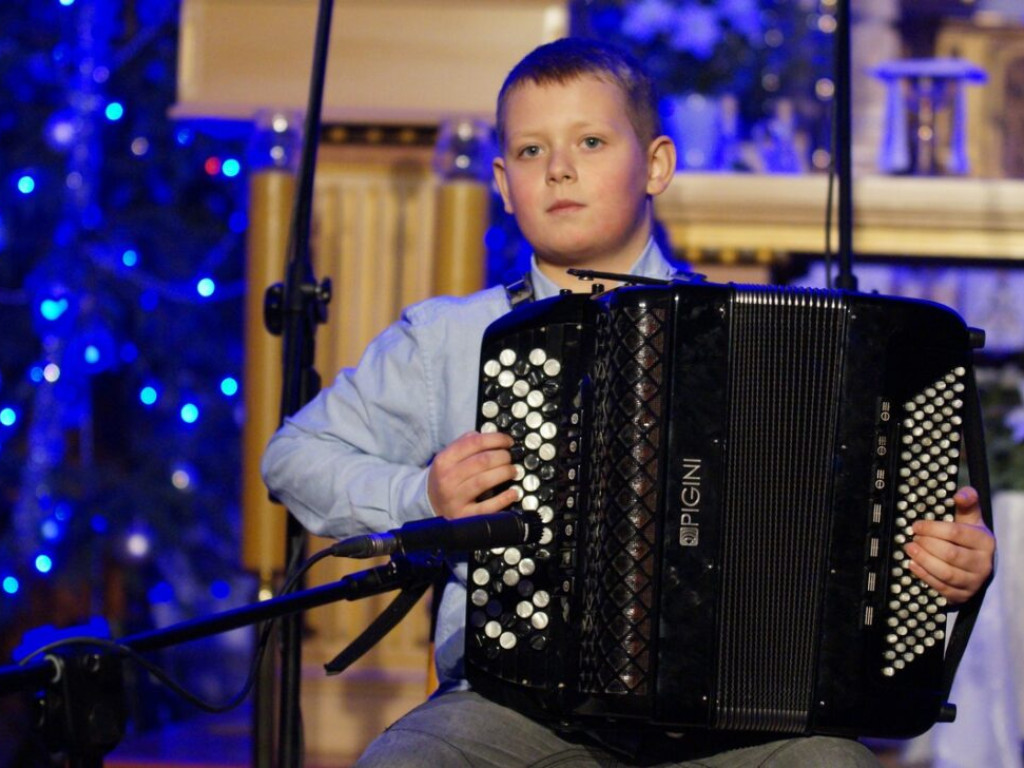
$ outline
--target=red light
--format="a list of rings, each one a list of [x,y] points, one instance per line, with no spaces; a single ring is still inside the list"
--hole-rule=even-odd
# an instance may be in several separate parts
[[[209,157],[204,164],[204,169],[207,174],[211,176],[217,176],[220,172],[222,163],[220,159],[216,157]]]

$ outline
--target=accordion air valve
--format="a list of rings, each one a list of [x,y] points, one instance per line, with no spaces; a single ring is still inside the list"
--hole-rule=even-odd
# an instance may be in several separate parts
[[[830,291],[676,283],[622,288],[599,296],[569,294],[522,306],[490,326],[482,343],[478,427],[512,434],[521,509],[539,515],[545,530],[540,543],[478,552],[470,557],[466,641],[467,675],[475,689],[533,715],[575,724],[625,718],[673,730],[688,729],[901,736],[921,732],[944,715],[943,652],[947,631],[944,599],[910,574],[903,551],[915,519],[952,517],[975,338],[955,312],[927,302]]]

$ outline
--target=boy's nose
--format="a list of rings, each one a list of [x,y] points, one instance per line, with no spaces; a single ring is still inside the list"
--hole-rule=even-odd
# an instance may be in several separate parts
[[[549,158],[548,169],[548,180],[554,183],[558,183],[575,179],[575,170],[570,160],[566,157],[565,152],[551,152]]]

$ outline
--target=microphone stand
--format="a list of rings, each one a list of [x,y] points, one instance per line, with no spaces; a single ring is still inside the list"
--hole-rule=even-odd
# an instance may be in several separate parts
[[[281,617],[287,618],[306,610],[340,600],[357,600],[401,588],[404,593],[424,589],[435,581],[444,569],[444,560],[439,551],[393,558],[386,564],[352,574],[336,582],[155,630],[140,633],[114,641],[87,637],[68,641],[66,649],[47,653],[42,659],[25,664],[0,667],[0,696],[19,692],[42,691],[37,725],[52,752],[68,752],[71,768],[92,768],[102,765],[104,756],[118,745],[124,732],[126,711],[121,665],[125,647],[136,653],[145,653]],[[358,654],[348,653],[348,664],[370,648],[364,645]],[[299,763],[289,763],[281,768],[291,768]]]
[[[851,78],[851,41],[850,0],[837,0],[837,24],[834,44],[835,96],[836,100],[834,113],[837,162],[839,184],[838,205],[838,250],[839,268],[836,284],[840,290],[857,291],[857,281],[852,272],[853,249],[852,245],[853,215],[852,141],[851,118],[852,91]]]
[[[314,367],[316,326],[326,321],[326,307],[330,300],[331,284],[328,278],[318,284],[313,273],[310,249],[313,186],[328,52],[333,0],[320,0],[319,4],[309,93],[288,248],[288,264],[284,284],[271,285],[265,296],[264,314],[265,324],[272,334],[283,335],[281,421],[297,411],[320,390],[320,378]],[[284,620],[281,633],[280,709],[278,755],[278,765],[284,768],[300,765],[301,726],[300,709],[301,645],[301,616],[291,616]],[[286,524],[285,551],[285,567],[290,569],[301,560],[307,536],[296,519],[289,513]]]

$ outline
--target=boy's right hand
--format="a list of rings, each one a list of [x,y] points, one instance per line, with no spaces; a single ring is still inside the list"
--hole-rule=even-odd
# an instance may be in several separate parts
[[[514,443],[511,437],[501,433],[488,433],[470,432],[463,435],[436,455],[429,470],[427,484],[428,497],[435,513],[441,517],[452,519],[501,511],[519,500],[517,489],[510,488],[492,497],[478,501],[481,494],[513,479],[516,473],[509,450]]]

